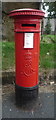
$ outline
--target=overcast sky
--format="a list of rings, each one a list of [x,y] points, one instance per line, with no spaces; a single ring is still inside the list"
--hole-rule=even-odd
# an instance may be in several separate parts
[[[44,7],[47,9],[45,10],[42,9],[43,12],[45,12],[45,17],[49,16],[48,15],[48,11],[47,13],[48,7],[49,6]]]

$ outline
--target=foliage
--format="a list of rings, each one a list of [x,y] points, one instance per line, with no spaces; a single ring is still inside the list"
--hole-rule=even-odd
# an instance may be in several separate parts
[[[55,44],[49,44],[41,43],[40,46],[40,68],[51,69],[52,68],[56,68],[56,63],[54,59],[55,58],[56,60],[56,52],[54,50]]]
[[[46,34],[50,34],[51,33],[51,29],[50,18],[49,20],[48,18],[47,23],[45,27],[45,32]]]
[[[14,66],[15,62],[14,51],[15,51],[14,48],[14,42],[2,42],[2,68],[3,70],[10,69]]]
[[[50,12],[48,14],[49,17],[53,17],[56,18],[56,1],[54,2],[47,2],[43,3],[43,8],[45,11],[45,7],[48,6],[49,6],[48,10],[46,11]]]
[[[56,43],[56,35],[48,35],[44,34],[46,35],[42,35],[41,43],[48,43],[46,44],[52,43]]]

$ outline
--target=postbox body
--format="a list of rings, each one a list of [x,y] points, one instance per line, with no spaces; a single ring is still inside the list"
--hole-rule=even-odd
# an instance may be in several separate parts
[[[15,56],[16,60],[16,80],[15,82],[18,87],[29,88],[34,88],[38,86],[38,74],[39,60],[40,44],[40,40],[41,24],[41,19],[43,18],[44,14],[45,13],[39,10],[31,9],[18,9],[20,10],[15,10],[11,12],[10,12],[9,16],[13,17],[14,19],[14,24],[15,40],[15,54],[16,58]]]
[[[16,53],[16,83],[18,86],[25,87],[33,87],[37,85],[38,85],[38,72],[39,56],[39,47],[40,43],[39,45],[40,39],[40,23],[39,19],[38,21],[34,20],[36,21],[31,20],[31,21],[27,19],[28,20],[26,20],[22,18],[23,19],[20,19],[17,23],[17,19],[15,22],[15,37]],[[36,29],[36,33],[35,31]]]

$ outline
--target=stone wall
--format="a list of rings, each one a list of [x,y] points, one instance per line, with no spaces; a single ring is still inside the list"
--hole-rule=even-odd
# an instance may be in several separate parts
[[[10,19],[6,14],[3,18],[2,25],[2,40],[11,41],[15,40],[14,39],[14,28],[13,19]]]
[[[3,12],[4,11],[7,13],[11,11],[11,10],[24,8],[31,8],[35,9],[33,8],[38,9],[40,8],[40,2],[3,2],[2,5]]]

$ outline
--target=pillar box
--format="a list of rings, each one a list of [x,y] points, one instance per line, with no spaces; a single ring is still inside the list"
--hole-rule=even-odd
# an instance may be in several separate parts
[[[13,18],[14,20],[14,24],[15,40],[15,50],[16,72],[15,88],[16,98],[18,102],[18,98],[23,97],[27,98],[27,96],[30,100],[30,97],[35,97],[36,93],[37,95],[38,83],[39,83],[38,76],[39,59],[40,47],[40,41],[41,25],[41,20],[44,16],[44,12],[40,10],[34,9],[16,9],[18,10],[14,10],[9,13],[9,16]]]

